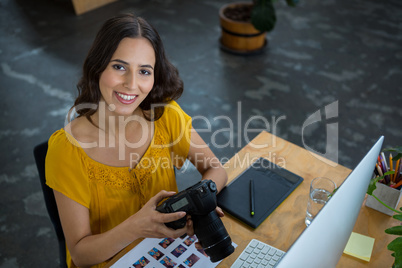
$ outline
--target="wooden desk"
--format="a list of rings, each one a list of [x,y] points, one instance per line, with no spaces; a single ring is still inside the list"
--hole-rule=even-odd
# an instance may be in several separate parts
[[[339,165],[331,165],[321,161],[319,156],[314,157],[311,152],[266,132],[262,132],[230,160],[224,166],[228,174],[229,182],[233,180],[258,158],[263,157],[303,177],[305,179],[286,200],[256,229],[249,227],[230,215],[226,215],[222,220],[233,241],[238,245],[234,253],[222,261],[217,267],[221,268],[230,267],[253,237],[282,250],[287,251],[306,227],[304,222],[310,182],[314,177],[324,176],[330,178],[340,185],[352,170]],[[338,268],[361,267],[392,267],[393,259],[386,247],[395,236],[385,234],[384,230],[400,223],[391,217],[366,207],[363,205],[354,228],[355,232],[376,238],[370,263],[343,254],[337,266]],[[138,243],[137,241],[114,257],[107,267],[116,261]],[[333,224],[342,224],[342,219]],[[264,148],[257,148],[265,145],[269,145]]]
[[[328,177],[335,181],[338,186],[346,179],[351,170],[340,165],[332,166],[322,161],[319,156],[315,156],[310,152],[298,146],[286,141],[267,132],[262,132],[225,165],[230,181],[234,179],[247,167],[241,164],[244,159],[256,159],[261,156],[303,177],[305,179],[286,200],[256,229],[251,228],[229,215],[225,216],[222,220],[232,239],[238,246],[233,254],[221,262],[219,268],[230,267],[253,237],[282,250],[287,251],[306,227],[304,222],[310,182],[313,178],[321,176]],[[363,261],[345,254],[342,255],[337,267],[391,267],[394,258],[389,254],[393,253],[385,247],[396,237],[385,234],[384,230],[401,223],[391,217],[371,209],[363,205],[353,231],[365,235],[375,238],[374,248],[370,262]],[[255,147],[268,144],[267,148],[260,149]],[[342,224],[342,219],[334,224]]]

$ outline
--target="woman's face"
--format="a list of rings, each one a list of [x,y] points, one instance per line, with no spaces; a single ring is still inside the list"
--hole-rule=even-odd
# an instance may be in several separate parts
[[[126,116],[132,115],[139,106],[141,102],[145,99],[153,87],[154,81],[155,53],[151,44],[146,38],[124,38],[120,42],[109,63],[100,76],[99,85],[103,101],[105,101],[107,106],[111,110],[116,114]]]

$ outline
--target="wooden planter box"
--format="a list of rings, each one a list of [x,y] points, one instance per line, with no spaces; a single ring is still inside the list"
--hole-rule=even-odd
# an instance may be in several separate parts
[[[220,45],[222,50],[236,54],[244,55],[251,54],[258,54],[262,52],[267,44],[266,36],[266,32],[261,32],[254,28],[251,22],[241,22],[232,20],[228,18],[224,15],[224,10],[229,7],[240,5],[251,5],[251,3],[246,3],[241,2],[229,4],[222,6],[219,12],[220,20],[221,32]]]

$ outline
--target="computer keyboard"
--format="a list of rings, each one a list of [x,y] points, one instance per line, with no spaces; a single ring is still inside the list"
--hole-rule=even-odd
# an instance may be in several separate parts
[[[275,266],[283,256],[285,252],[253,238],[250,242],[240,255],[232,265],[231,268],[248,268],[271,267],[275,267]]]

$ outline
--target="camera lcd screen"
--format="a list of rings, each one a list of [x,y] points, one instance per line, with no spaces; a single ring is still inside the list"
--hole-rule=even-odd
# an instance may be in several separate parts
[[[187,198],[185,197],[181,199],[171,205],[174,211],[178,211],[180,208],[184,207],[184,206],[189,204]]]

